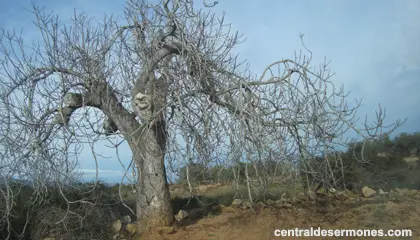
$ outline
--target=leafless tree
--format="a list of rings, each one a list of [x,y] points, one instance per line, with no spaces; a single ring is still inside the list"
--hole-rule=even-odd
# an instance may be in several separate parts
[[[327,60],[318,67],[311,66],[312,54],[306,47],[292,59],[283,59],[268,65],[259,78],[252,74],[245,63],[232,53],[233,48],[242,41],[239,33],[231,33],[230,25],[210,11],[213,4],[204,3],[203,9],[195,8],[192,0],[162,0],[157,3],[148,3],[144,0],[127,0],[125,15],[126,25],[119,18],[107,17],[99,22],[83,14],[75,14],[70,24],[65,24],[57,17],[46,13],[34,6],[35,24],[43,40],[29,45],[15,32],[3,31],[1,37],[1,103],[0,107],[1,155],[0,176],[3,181],[17,176],[35,181],[38,188],[48,180],[63,184],[75,170],[81,143],[91,143],[108,138],[115,150],[125,141],[132,151],[132,162],[137,172],[137,214],[139,233],[156,226],[171,225],[173,218],[165,168],[165,159],[171,165],[212,159],[216,153],[223,153],[223,163],[262,161],[269,156],[276,159],[293,152],[302,158],[331,150],[344,143],[344,132],[353,131],[368,139],[378,134],[370,132],[382,126],[382,117],[375,126],[357,127],[356,111],[359,106],[349,107],[346,101],[347,93],[333,84]],[[11,198],[6,191],[2,191],[5,200]],[[92,148],[93,157],[98,154]]]

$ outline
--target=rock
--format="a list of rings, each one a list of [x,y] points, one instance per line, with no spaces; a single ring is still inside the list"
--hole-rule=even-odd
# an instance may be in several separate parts
[[[340,191],[335,194],[335,195],[338,200],[342,202],[346,200],[347,198],[348,200],[348,194],[347,196],[346,192]]]
[[[277,202],[279,203],[276,203],[275,207],[279,208],[283,208],[288,209],[292,208],[293,205],[289,203],[281,202]]]
[[[380,189],[378,191],[380,196],[381,195],[386,195],[389,193],[382,191],[384,190]]]
[[[56,240],[56,238],[54,237],[48,237],[46,238],[41,239],[43,240]]]
[[[135,235],[137,230],[136,228],[136,224],[132,223],[128,223],[125,228],[125,229],[129,234],[134,235]]]
[[[118,219],[112,223],[112,228],[113,232],[117,233],[121,230],[122,226],[122,221]]]
[[[345,203],[348,204],[353,204],[357,203],[357,200],[354,198],[349,198],[345,200]]]
[[[130,216],[128,215],[127,215],[123,217],[122,222],[125,223],[131,223],[131,221],[132,221]]]
[[[307,200],[307,196],[302,192],[299,192],[296,196],[296,198],[302,201],[306,201]]]
[[[246,201],[242,204],[242,209],[248,209],[252,208],[252,204],[250,202]]]
[[[244,201],[240,199],[234,199],[231,205],[233,207],[238,207],[242,205]]]
[[[374,196],[375,194],[376,196],[376,191],[366,186],[365,185],[362,189],[362,194],[365,198],[369,198]]]
[[[184,210],[180,210],[176,216],[175,217],[175,218],[177,221],[181,221],[187,219],[188,217],[188,212]]]
[[[121,234],[116,233],[118,234],[113,235],[112,239],[115,240],[119,239],[120,235]]]
[[[329,191],[330,193],[334,194],[338,191],[334,188],[330,188]]]
[[[292,208],[292,204],[288,203],[284,203],[286,204],[283,204],[282,208]]]
[[[160,233],[167,234],[171,234],[175,233],[175,228],[171,226],[167,226],[165,227],[157,227],[156,230]]]

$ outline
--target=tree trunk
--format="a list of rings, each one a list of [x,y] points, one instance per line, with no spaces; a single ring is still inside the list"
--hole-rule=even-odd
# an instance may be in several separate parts
[[[133,133],[134,138],[129,141],[138,172],[136,209],[137,213],[137,229],[140,234],[147,232],[156,227],[164,226],[168,226],[173,223],[174,217],[170,201],[170,194],[166,174],[164,160],[167,138],[165,116],[164,112],[167,92],[166,78],[162,77],[156,79],[153,73],[146,73],[142,74],[140,91],[134,95],[133,102],[133,106],[142,123],[140,128]]]
[[[156,227],[163,226],[168,226],[172,224],[174,217],[170,201],[170,194],[166,174],[164,161],[165,149],[164,133],[156,129],[149,129],[143,133],[138,143],[132,145],[133,154],[137,167],[138,172],[136,208],[137,214],[137,229],[139,233],[147,232]]]

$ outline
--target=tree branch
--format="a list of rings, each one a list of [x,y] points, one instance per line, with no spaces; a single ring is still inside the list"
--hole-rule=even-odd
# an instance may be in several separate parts
[[[88,107],[86,106],[92,107],[101,108],[101,103],[100,98],[96,97],[92,97],[92,95],[88,93],[83,94],[77,93],[70,93],[70,92],[65,95],[63,102],[64,102],[64,107],[58,110],[58,115],[56,116],[55,123],[66,126],[68,126],[70,119],[71,115],[78,109],[82,107]]]
[[[154,74],[154,71],[158,63],[163,59],[173,54],[180,54],[183,49],[181,44],[177,42],[171,42],[173,43],[164,44],[156,53],[153,57],[143,68],[138,79],[135,83],[134,89],[133,89],[132,93],[132,97],[134,97],[140,92],[144,93],[147,85],[150,80],[151,75]]]

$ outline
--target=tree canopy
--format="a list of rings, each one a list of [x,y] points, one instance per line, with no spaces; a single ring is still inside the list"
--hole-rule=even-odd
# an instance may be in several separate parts
[[[345,134],[352,130],[364,139],[373,139],[400,126],[400,121],[385,129],[383,112],[379,110],[376,123],[358,125],[357,112],[360,102],[351,108],[346,100],[347,94],[342,87],[336,87],[327,60],[316,67],[312,65],[312,52],[305,46],[302,35],[302,50],[292,59],[282,59],[268,64],[265,70],[257,77],[232,50],[242,41],[241,35],[233,31],[223,18],[211,12],[212,5],[205,3],[203,9],[195,7],[192,0],[162,0],[150,3],[143,0],[127,0],[125,7],[125,25],[110,15],[99,22],[84,13],[75,13],[70,24],[63,23],[58,16],[46,13],[40,7],[34,6],[35,25],[41,40],[29,44],[17,32],[3,30],[0,36],[0,75],[1,95],[0,106],[1,156],[0,177],[4,183],[15,177],[29,179],[41,195],[46,180],[54,182],[59,186],[72,185],[82,143],[91,144],[101,139],[108,139],[117,152],[121,142],[127,142],[133,154],[132,165],[136,170],[138,194],[137,215],[140,231],[145,231],[151,227],[171,224],[173,220],[166,177],[165,166],[180,165],[179,158],[186,163],[197,161],[204,164],[214,161],[221,166],[236,163],[252,164],[256,162],[297,160],[286,156],[297,156],[298,161],[321,155],[325,155],[346,144]],[[5,217],[10,216],[11,205],[5,205]],[[14,198],[10,193],[2,191],[4,199]],[[84,200],[68,201],[69,206]],[[99,154],[92,148],[93,160]]]

